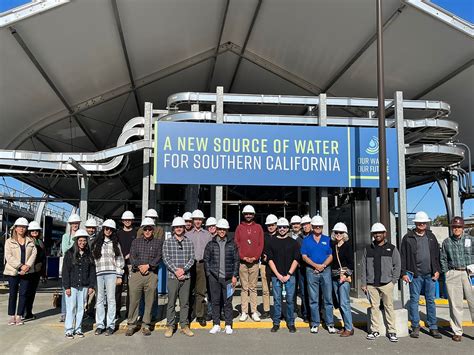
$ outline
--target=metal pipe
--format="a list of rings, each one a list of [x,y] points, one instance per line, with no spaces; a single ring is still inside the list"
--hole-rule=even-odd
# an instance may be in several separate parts
[[[468,153],[468,192],[471,193],[472,193],[473,188],[472,183],[472,166],[471,155],[471,151],[469,146],[465,144],[460,142],[457,142],[453,144],[456,145],[460,145],[465,148]]]
[[[389,203],[387,176],[386,147],[385,116],[384,83],[384,74],[383,57],[384,55],[383,46],[382,7],[381,0],[376,0],[377,35],[377,80],[378,102],[378,124],[379,146],[379,172],[380,194],[380,213],[381,223],[386,227],[389,237],[390,235],[390,226]]]

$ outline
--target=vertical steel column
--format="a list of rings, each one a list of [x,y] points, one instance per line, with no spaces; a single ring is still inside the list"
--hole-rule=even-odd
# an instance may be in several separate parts
[[[392,232],[390,236],[390,243],[394,245],[400,247],[397,243],[397,235],[396,231],[397,223],[395,211],[395,189],[389,189],[389,202],[390,202],[389,206],[390,210],[389,212],[390,222],[389,227]],[[400,298],[398,290],[398,287],[393,287],[393,298],[395,302],[395,309],[400,309],[400,302],[398,302]]]
[[[309,213],[310,217],[313,217],[317,212],[317,204],[316,202],[317,198],[316,187],[309,187]],[[307,115],[311,116],[315,116],[313,112],[314,108],[313,106],[309,106],[308,109]]]
[[[327,235],[329,234],[329,227],[328,204],[328,188],[323,186],[320,190],[320,214],[324,221],[325,222],[323,230],[323,233]],[[321,93],[319,96],[319,104],[318,108],[319,114],[319,124],[322,128],[327,126],[327,97],[326,93]]]
[[[379,221],[378,211],[379,213],[379,211],[377,203],[377,192],[375,188],[371,188],[373,189],[369,189],[370,209],[370,221],[371,225]]]
[[[45,199],[41,201],[38,204],[35,214],[34,221],[36,221],[39,223],[41,223],[44,210],[47,203],[48,193],[43,193],[42,197]]]
[[[390,234],[389,203],[387,176],[386,149],[385,115],[384,84],[384,71],[383,58],[384,54],[383,49],[383,34],[382,11],[382,7],[381,0],[376,0],[377,35],[377,80],[378,102],[378,127],[379,149],[379,172],[380,194],[380,219],[387,229],[389,236]]]
[[[462,216],[462,209],[459,191],[459,180],[458,171],[454,170],[451,170],[449,180],[450,178],[450,183],[449,185],[451,200],[450,199],[451,205],[451,209],[453,217],[456,216]]]
[[[223,186],[211,186],[211,214],[218,220],[223,217]],[[216,90],[216,124],[223,124],[224,120],[224,102],[223,98],[224,94],[224,89],[222,86],[218,86]]]
[[[398,243],[394,245],[400,246],[402,237],[406,232],[408,228],[407,215],[407,193],[406,182],[405,159],[404,123],[403,98],[403,94],[400,90],[395,93],[394,102],[395,110],[394,114],[395,120],[395,125],[397,133],[398,155],[398,181],[399,185],[398,192],[398,220],[396,234]],[[405,307],[409,300],[409,286],[403,282],[401,284],[401,301],[403,306]]]
[[[153,110],[153,104],[149,102],[145,102],[144,117],[144,139],[148,142],[148,146],[143,150],[143,169],[142,192],[142,218],[144,218],[145,213],[149,208],[150,186],[150,162],[151,139],[152,135],[151,128],[152,130]]]
[[[80,206],[79,204],[81,223],[81,227],[83,228],[88,216],[88,179],[87,175],[80,174],[80,179]]]

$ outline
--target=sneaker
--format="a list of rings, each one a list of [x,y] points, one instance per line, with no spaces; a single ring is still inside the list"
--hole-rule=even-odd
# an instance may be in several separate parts
[[[333,325],[329,325],[327,328],[327,329],[330,335],[331,334],[336,334],[337,330],[336,329]]]
[[[107,328],[105,331],[105,336],[109,336],[113,334],[114,333],[114,329],[110,328]]]
[[[221,327],[218,325],[214,325],[209,332],[211,334],[216,334],[220,332],[221,331]]]
[[[310,333],[317,334],[319,329],[319,326],[311,326],[310,331]]]
[[[392,342],[398,342],[398,338],[395,333],[388,333],[388,337],[391,343]]]
[[[9,318],[8,325],[16,325],[16,320],[15,316],[10,316]]]
[[[252,320],[256,322],[260,322],[261,320],[257,312],[254,312],[252,315]]]
[[[151,332],[149,328],[147,327],[143,327],[142,330],[142,334],[145,336],[150,336],[151,334]]]
[[[279,326],[279,325],[274,324],[272,328],[271,327],[271,332],[274,333],[278,331],[280,327]]]
[[[430,332],[429,333],[433,338],[438,339],[442,339],[442,335],[440,333],[438,329],[430,329]]]
[[[94,334],[97,335],[102,335],[100,334],[104,333],[104,329],[102,328],[98,328],[96,329]]]
[[[240,315],[239,321],[243,322],[247,320],[248,316],[247,313],[243,312],[242,311],[241,317]]]
[[[74,339],[74,335],[71,333],[66,333],[65,336],[67,339]]]
[[[288,325],[289,332],[291,333],[295,333],[296,331],[296,327],[293,325]]]
[[[18,316],[16,316],[15,319],[15,325],[19,326],[24,325],[24,323],[22,319],[22,317]]]
[[[185,327],[181,329],[181,333],[189,337],[193,337],[194,335],[194,334],[190,329],[188,325],[185,326]]]
[[[367,334],[366,339],[369,340],[375,340],[376,338],[380,337],[380,333],[378,332],[370,332],[372,333]]]
[[[233,331],[232,326],[228,325],[226,325],[225,328],[225,332],[228,336],[229,335],[233,334]]]
[[[421,327],[413,327],[412,332],[411,330],[410,337],[413,338],[419,338],[420,328]]]
[[[173,335],[174,331],[174,327],[172,326],[167,326],[166,329],[165,334],[164,334],[166,338],[171,338]]]
[[[75,333],[76,336],[80,338],[84,338],[85,336],[82,331],[79,331]]]

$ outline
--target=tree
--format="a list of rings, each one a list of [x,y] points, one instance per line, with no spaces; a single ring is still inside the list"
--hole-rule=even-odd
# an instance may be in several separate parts
[[[433,220],[432,225],[435,226],[444,226],[448,227],[449,225],[447,215],[439,215]]]

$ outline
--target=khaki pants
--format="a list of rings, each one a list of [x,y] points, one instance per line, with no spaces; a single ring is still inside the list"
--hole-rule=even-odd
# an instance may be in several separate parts
[[[132,272],[129,278],[128,291],[130,299],[128,318],[128,326],[131,327],[135,326],[137,321],[140,301],[143,292],[144,294],[145,302],[145,306],[142,325],[145,327],[149,327],[151,322],[151,314],[153,303],[155,299],[155,293],[157,286],[158,279],[157,274],[150,272],[146,275],[143,275],[139,272]]]
[[[447,291],[448,295],[450,314],[450,325],[455,335],[462,335],[463,333],[462,323],[463,319],[463,297],[467,300],[471,315],[471,321],[474,321],[474,297],[472,288],[467,271],[450,270],[445,273]]]
[[[241,296],[242,306],[242,313],[248,313],[249,294],[250,296],[250,300],[251,312],[254,313],[257,311],[257,284],[258,280],[259,266],[258,262],[256,263],[252,263],[240,262],[239,274],[242,288]]]
[[[259,267],[262,284],[262,292],[263,308],[264,312],[269,312],[270,310],[270,291],[269,287],[270,281],[270,276],[269,274],[267,279],[267,270],[269,270],[269,266],[262,264],[261,263]]]
[[[370,296],[371,310],[371,332],[378,332],[383,322],[382,319],[382,315],[380,309],[380,300],[383,300],[385,314],[387,322],[388,328],[388,333],[396,333],[395,320],[395,314],[393,306],[393,292],[394,284],[391,282],[383,286],[377,286],[368,285],[367,290]]]

